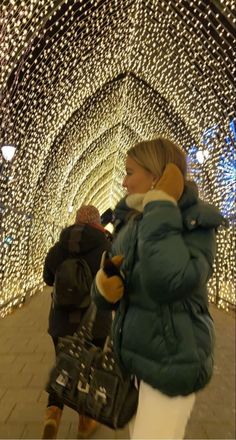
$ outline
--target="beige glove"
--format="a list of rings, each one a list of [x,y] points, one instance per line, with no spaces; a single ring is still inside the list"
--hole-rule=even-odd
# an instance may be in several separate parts
[[[114,256],[110,259],[106,259],[106,251],[103,255],[102,260],[101,267],[97,273],[95,278],[96,282],[96,286],[100,293],[108,302],[115,303],[121,299],[124,293],[124,282],[119,270],[124,258],[122,255],[118,255]]]
[[[172,163],[168,163],[161,177],[157,183],[155,189],[148,191],[145,195],[143,202],[143,206],[152,201],[161,200],[170,201],[176,204],[182,195],[184,188],[184,178],[182,173],[176,165]]]

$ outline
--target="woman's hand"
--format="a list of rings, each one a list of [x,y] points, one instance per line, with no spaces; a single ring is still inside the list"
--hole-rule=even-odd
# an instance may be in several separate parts
[[[152,201],[159,200],[167,201],[171,201],[176,204],[181,197],[184,189],[184,178],[182,173],[176,165],[172,163],[168,163],[161,177],[157,183],[154,189],[147,192],[144,198],[143,202],[143,206]]]
[[[97,273],[95,279],[97,288],[102,296],[110,303],[115,303],[121,299],[124,293],[124,283],[122,277],[120,273],[120,268],[124,258],[122,255],[118,255],[114,256],[110,259],[106,257],[106,251],[103,255],[102,260],[101,267]]]

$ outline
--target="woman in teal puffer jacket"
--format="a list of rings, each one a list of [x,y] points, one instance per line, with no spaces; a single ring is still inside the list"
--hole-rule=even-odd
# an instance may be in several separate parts
[[[127,189],[128,196],[121,200],[115,211],[116,222],[120,229],[113,246],[111,261],[114,266],[114,276],[106,271],[106,264],[97,274],[93,294],[97,307],[116,309],[113,327],[114,347],[121,364],[127,372],[135,375],[140,382],[138,411],[132,423],[131,438],[172,438],[183,438],[186,425],[194,403],[196,391],[203,388],[211,379],[213,368],[214,331],[213,322],[208,310],[207,283],[212,274],[215,254],[215,229],[224,223],[224,219],[216,208],[201,201],[195,184],[186,181],[186,159],[184,154],[177,146],[167,139],[159,138],[155,140],[141,142],[128,151],[126,163],[126,176],[122,185]],[[120,275],[115,273],[120,268]]]

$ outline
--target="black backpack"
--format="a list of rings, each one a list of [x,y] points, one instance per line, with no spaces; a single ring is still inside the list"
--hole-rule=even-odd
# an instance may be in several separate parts
[[[61,263],[56,272],[54,284],[53,297],[55,307],[64,308],[70,310],[77,308],[86,308],[90,303],[90,291],[93,280],[93,277],[90,268],[85,260],[80,257],[75,258],[68,258]]]

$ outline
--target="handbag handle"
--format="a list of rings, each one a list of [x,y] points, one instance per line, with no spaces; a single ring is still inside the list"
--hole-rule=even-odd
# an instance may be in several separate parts
[[[78,337],[78,336],[84,340],[88,340],[88,341],[92,342],[93,338],[93,330],[94,324],[96,317],[97,312],[97,308],[93,300],[83,316],[79,325],[79,327],[76,331],[73,336]]]

